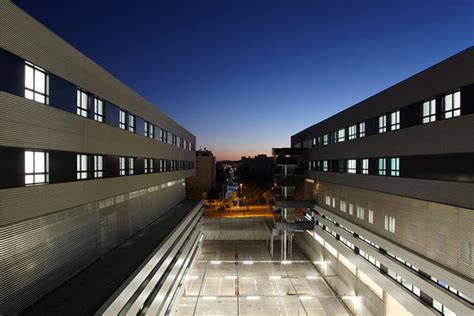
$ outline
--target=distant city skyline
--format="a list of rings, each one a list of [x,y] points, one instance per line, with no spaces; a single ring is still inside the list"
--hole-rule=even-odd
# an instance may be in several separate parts
[[[334,1],[176,1],[131,2],[127,1],[100,2],[88,0],[75,3],[72,8],[68,2],[47,0],[39,2],[16,0],[15,3],[147,99],[172,118],[189,129],[197,138],[197,149],[206,147],[214,153],[218,160],[238,160],[241,156],[270,155],[272,147],[288,146],[291,135],[332,115],[472,45],[474,25],[474,3],[470,1],[368,1],[364,2]]]

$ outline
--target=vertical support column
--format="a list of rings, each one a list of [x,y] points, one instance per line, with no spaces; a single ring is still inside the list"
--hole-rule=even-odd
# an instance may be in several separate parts
[[[284,250],[283,248],[283,260],[286,261],[287,259],[287,232],[288,231],[284,230],[283,246]]]
[[[273,232],[271,232],[270,250],[270,253],[272,260],[274,256],[274,241]]]
[[[289,238],[290,236],[289,243],[289,255],[291,259],[292,257],[292,251],[293,235],[295,233],[291,232]]]

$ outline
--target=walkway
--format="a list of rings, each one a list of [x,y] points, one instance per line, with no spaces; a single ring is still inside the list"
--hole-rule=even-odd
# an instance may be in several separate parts
[[[290,316],[303,315],[348,315],[346,309],[320,276],[310,261],[296,249],[291,262],[272,261],[269,255],[265,241],[205,241],[200,255],[191,273],[187,278],[183,295],[178,302],[176,316],[195,315],[246,315],[271,316],[286,315]]]

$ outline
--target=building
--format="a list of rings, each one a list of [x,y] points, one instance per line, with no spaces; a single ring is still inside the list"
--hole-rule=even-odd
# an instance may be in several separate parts
[[[185,198],[185,179],[194,175],[195,147],[196,137],[99,66],[9,1],[0,1],[0,8],[0,280],[0,315],[16,314],[149,224]]]
[[[208,193],[216,188],[216,160],[211,151],[205,149],[196,151],[195,166],[196,171],[196,175],[192,177],[186,178],[186,186],[187,198],[200,199],[207,197]]]
[[[305,199],[312,199],[314,204],[313,215],[316,222],[315,230],[296,236],[298,242],[323,270],[328,269],[338,277],[327,281],[344,297],[353,298],[351,305],[356,312],[363,306],[366,313],[377,315],[424,315],[428,314],[467,315],[474,313],[473,261],[474,223],[474,46],[463,51],[345,110],[292,136],[291,145],[296,148],[303,148],[303,164],[305,168]]]

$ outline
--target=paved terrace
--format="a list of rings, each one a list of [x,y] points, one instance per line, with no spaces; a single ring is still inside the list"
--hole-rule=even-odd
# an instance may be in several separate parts
[[[185,283],[183,293],[178,301],[176,316],[201,315],[248,315],[269,316],[326,315],[349,315],[344,306],[320,276],[310,261],[295,247],[291,262],[272,261],[265,241],[223,241],[205,240],[201,253]],[[274,258],[280,258],[280,254],[276,253]]]
[[[140,265],[149,255],[171,232],[192,209],[199,202],[195,200],[185,200],[171,209],[154,222],[133,236],[127,241],[104,256],[23,312],[24,315],[92,315],[100,308]]]

